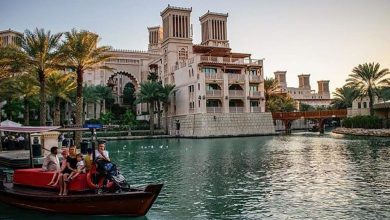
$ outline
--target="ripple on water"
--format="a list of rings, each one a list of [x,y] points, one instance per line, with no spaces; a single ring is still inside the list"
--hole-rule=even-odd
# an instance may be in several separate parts
[[[117,162],[122,172],[133,186],[139,186],[155,182],[160,182],[165,184],[161,194],[147,216],[148,219],[317,219],[390,219],[390,140],[378,138],[352,139],[344,139],[327,135],[321,136],[304,133],[288,136],[208,139],[174,139],[123,141],[112,141],[107,144],[112,160]],[[26,218],[43,217],[39,214],[24,216],[13,209],[0,207],[0,219],[14,214]]]

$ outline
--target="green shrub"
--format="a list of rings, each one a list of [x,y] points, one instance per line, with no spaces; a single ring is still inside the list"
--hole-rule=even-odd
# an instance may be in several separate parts
[[[343,126],[347,128],[362,128],[369,129],[382,128],[382,121],[376,116],[356,116],[348,118],[347,118],[343,120]]]

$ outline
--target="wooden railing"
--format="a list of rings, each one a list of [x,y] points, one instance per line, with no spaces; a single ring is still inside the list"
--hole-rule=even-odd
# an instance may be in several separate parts
[[[273,111],[272,116],[274,120],[293,119],[307,119],[311,118],[313,119],[324,118],[343,117],[347,117],[347,109],[341,109],[339,110],[328,110],[318,111],[298,112],[274,112]]]

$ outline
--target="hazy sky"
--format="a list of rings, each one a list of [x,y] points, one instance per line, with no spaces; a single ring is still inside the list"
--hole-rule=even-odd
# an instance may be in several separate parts
[[[257,0],[250,1],[240,0],[229,1],[225,0],[165,1],[149,0],[143,1],[115,0],[33,0],[29,1],[13,0],[0,0],[0,30],[10,28],[22,32],[26,29],[41,27],[52,30],[54,32],[67,31],[72,28],[85,29],[99,33],[102,39],[100,43],[122,49],[130,49],[147,50],[148,37],[147,26],[161,25],[160,12],[169,4],[175,6],[192,7],[192,22],[194,29],[194,43],[200,43],[200,28],[199,17],[209,10],[216,12],[229,13],[228,22],[228,38],[233,51],[251,53],[253,58],[265,58],[264,67],[265,75],[269,77],[277,70],[287,70],[287,85],[297,87],[298,83],[297,75],[302,73],[311,74],[311,82],[312,88],[317,90],[317,80],[330,80],[330,90],[342,86],[353,67],[365,62],[379,62],[382,67],[390,68],[390,0],[320,0],[288,0],[284,1],[274,0],[265,1]]]

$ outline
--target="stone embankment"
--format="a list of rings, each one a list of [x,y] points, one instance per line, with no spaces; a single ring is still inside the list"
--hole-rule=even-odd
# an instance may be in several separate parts
[[[369,136],[386,137],[390,137],[390,129],[371,129],[353,128],[337,128],[331,131],[334,133],[341,134],[355,135],[360,136]]]

